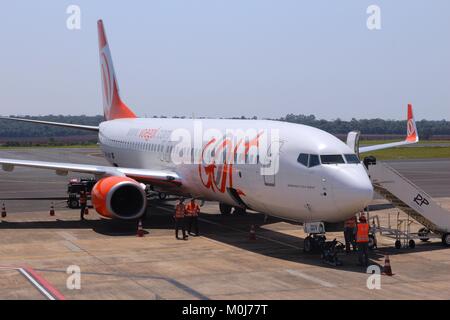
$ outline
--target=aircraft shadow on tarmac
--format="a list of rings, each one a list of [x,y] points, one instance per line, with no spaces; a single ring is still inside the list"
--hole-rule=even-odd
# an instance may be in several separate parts
[[[265,228],[263,226],[283,221],[272,217],[264,223],[264,214],[251,213],[244,215],[200,215],[199,228],[202,236],[218,242],[265,256],[292,262],[343,270],[351,272],[366,272],[363,268],[356,265],[357,261],[356,253],[347,254],[343,253],[339,254],[339,259],[343,262],[342,266],[335,267],[327,264],[322,261],[319,253],[307,254],[303,252],[303,238]],[[103,219],[82,221],[58,219],[54,221],[13,222],[1,221],[0,230],[7,229],[90,229],[99,234],[116,237],[125,236],[135,236],[137,231],[137,221],[119,221]],[[387,247],[370,251],[370,263],[382,267],[386,254],[393,255],[445,249],[439,242],[418,244],[414,249],[398,249]],[[173,230],[174,226],[172,214],[159,211],[154,214],[150,214],[143,220],[144,234],[151,234],[153,230]],[[149,212],[154,211],[152,207],[166,208],[167,212],[173,209],[173,205],[158,202],[149,205]],[[252,224],[256,227],[256,240],[249,240],[249,231]],[[328,240],[333,240],[329,236]]]

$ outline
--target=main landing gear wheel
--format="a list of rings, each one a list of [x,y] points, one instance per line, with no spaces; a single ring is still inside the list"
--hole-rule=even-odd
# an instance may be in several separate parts
[[[411,239],[408,244],[410,249],[414,249],[416,244],[415,245],[415,241]]]
[[[401,246],[401,241],[400,240],[396,240],[395,243],[395,248],[397,249],[401,249],[402,245]]]
[[[419,237],[422,242],[427,242],[429,239],[430,230],[429,230],[426,228],[421,228],[420,230],[419,228],[418,235]]]
[[[227,215],[231,214],[232,208],[232,206],[222,203],[219,203],[219,207],[221,214]]]
[[[303,251],[306,253],[311,253],[312,251],[312,238],[309,236],[304,239],[303,247]]]
[[[444,246],[449,247],[450,247],[450,233],[445,233],[442,237],[442,242]]]

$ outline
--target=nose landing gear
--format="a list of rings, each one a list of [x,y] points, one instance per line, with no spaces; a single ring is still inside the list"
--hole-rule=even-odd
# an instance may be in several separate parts
[[[342,264],[338,257],[339,253],[343,252],[345,245],[335,239],[332,241],[326,241],[325,230],[324,223],[320,222],[316,222],[312,223],[305,223],[304,227],[305,233],[308,233],[308,235],[304,240],[303,247],[303,251],[306,253],[320,252],[322,261],[327,264],[334,266],[341,266]]]
[[[323,246],[326,241],[326,239],[325,235],[321,234],[309,234],[304,240],[303,246],[303,250],[306,254],[307,253],[319,252]]]
[[[305,253],[318,252],[322,247],[326,240],[324,223],[320,222],[313,222],[309,223],[304,223],[304,231],[309,235],[304,239],[303,250]]]

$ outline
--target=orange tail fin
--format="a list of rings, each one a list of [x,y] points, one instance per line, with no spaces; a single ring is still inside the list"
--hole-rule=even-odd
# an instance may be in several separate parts
[[[407,136],[406,140],[412,142],[417,142],[418,140],[417,130],[414,118],[411,104],[408,104],[407,119]]]
[[[136,116],[121,99],[119,93],[119,89],[114,69],[110,51],[105,32],[102,20],[98,20],[98,25],[99,49],[101,70],[103,99],[104,116],[106,120],[111,120],[123,118],[136,118]]]

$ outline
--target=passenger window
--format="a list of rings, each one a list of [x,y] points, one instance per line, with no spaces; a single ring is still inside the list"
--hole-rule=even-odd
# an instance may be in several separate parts
[[[317,155],[311,154],[309,157],[309,165],[307,166],[311,167],[314,167],[320,165],[319,156]]]
[[[347,162],[347,163],[352,164],[359,164],[360,162],[359,158],[354,154],[346,154],[344,155]]]
[[[322,155],[320,156],[321,160],[321,163],[324,164],[341,164],[345,163],[344,159],[343,159],[342,155]]]
[[[308,167],[308,154],[307,154],[302,153],[298,156],[297,161],[306,167]]]

